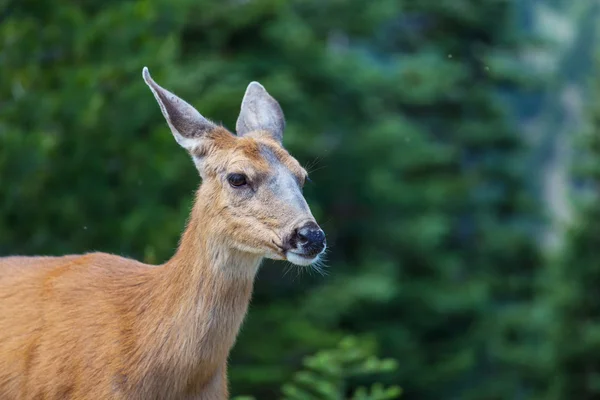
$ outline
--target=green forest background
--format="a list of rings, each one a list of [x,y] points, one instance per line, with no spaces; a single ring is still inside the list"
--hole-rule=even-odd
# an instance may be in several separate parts
[[[230,359],[230,384],[233,395],[267,399],[395,399],[402,387],[401,399],[566,399],[600,399],[600,56],[598,2],[581,0],[120,0],[0,0],[0,254],[59,254],[105,251],[159,264],[172,255],[184,225],[199,178],[188,156],[176,145],[140,72],[147,65],[156,80],[193,104],[206,116],[233,128],[247,82],[258,80],[280,101],[289,122],[283,144],[312,172],[306,196],[330,243],[326,275],[285,272],[283,263],[269,262],[260,270],[250,311]],[[370,395],[357,388],[375,385]]]

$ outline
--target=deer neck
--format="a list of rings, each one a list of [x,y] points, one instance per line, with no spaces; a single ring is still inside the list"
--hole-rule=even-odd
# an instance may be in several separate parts
[[[252,292],[254,278],[257,272],[262,257],[233,249],[212,227],[218,226],[215,222],[215,214],[211,210],[211,202],[205,197],[200,189],[190,218],[174,257],[157,270],[159,285],[155,304],[168,319],[160,321],[164,325],[158,332],[159,347],[166,354],[158,354],[159,359],[179,359],[183,374],[204,374],[208,380],[210,373],[224,365],[246,313]]]
[[[201,188],[198,192],[190,218],[182,236],[177,251],[171,260],[164,267],[164,277],[168,284],[197,293],[201,297],[224,294],[231,289],[246,289],[251,290],[262,257],[258,255],[241,251],[233,247],[219,230],[220,226],[218,212],[214,209],[210,195],[205,195]]]

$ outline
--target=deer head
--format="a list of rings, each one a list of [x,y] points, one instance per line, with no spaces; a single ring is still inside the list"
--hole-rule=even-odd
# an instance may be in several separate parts
[[[203,117],[195,108],[174,94],[158,85],[150,76],[148,69],[143,68],[143,78],[152,91],[176,140],[191,156],[202,179],[199,201],[210,202],[210,234],[216,235],[233,248],[273,259],[285,259],[297,265],[308,265],[317,261],[326,248],[325,235],[316,222],[302,193],[302,188],[307,178],[307,171],[281,146],[285,122],[282,110],[277,101],[257,82],[250,82],[242,101],[241,109],[236,125],[237,135]]]

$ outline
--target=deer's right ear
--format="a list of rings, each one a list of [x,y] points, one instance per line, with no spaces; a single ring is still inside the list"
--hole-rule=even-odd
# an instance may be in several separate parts
[[[151,77],[148,68],[144,67],[142,73],[144,80],[153,93],[168,124],[177,142],[184,148],[191,152],[201,145],[202,140],[206,133],[216,128],[215,124],[204,117],[192,106],[174,94],[158,85]]]

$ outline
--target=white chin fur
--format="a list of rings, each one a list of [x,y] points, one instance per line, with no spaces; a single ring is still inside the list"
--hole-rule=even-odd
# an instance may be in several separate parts
[[[296,265],[303,266],[307,266],[314,263],[318,260],[319,256],[317,256],[313,258],[306,258],[289,251],[288,252],[287,250],[286,255],[287,260]]]

